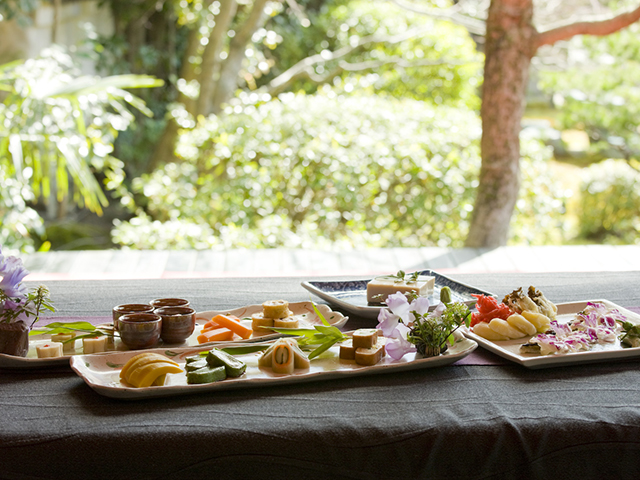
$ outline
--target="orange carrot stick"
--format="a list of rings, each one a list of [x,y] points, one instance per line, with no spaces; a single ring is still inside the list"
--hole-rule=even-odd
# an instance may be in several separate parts
[[[252,329],[244,326],[240,322],[240,318],[230,315],[218,315],[211,320],[216,323],[217,323],[221,326],[227,328],[240,336],[241,338],[246,339],[250,338],[252,333]]]
[[[202,330],[202,332],[208,331],[213,329],[220,328],[221,326],[211,320],[210,320],[204,324]]]
[[[234,333],[230,330],[226,328],[218,328],[210,330],[201,333],[197,338],[199,344],[205,343],[213,341],[229,341],[233,339]]]

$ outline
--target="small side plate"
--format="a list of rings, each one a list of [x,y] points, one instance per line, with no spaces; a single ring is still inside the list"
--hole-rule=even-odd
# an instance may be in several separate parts
[[[519,339],[502,341],[490,341],[474,333],[463,326],[461,329],[466,337],[472,339],[484,348],[506,359],[531,369],[535,369],[601,362],[606,361],[631,359],[640,357],[640,347],[634,348],[622,347],[619,341],[605,345],[601,344],[595,345],[592,350],[572,353],[545,355],[520,353],[520,346],[528,341],[529,337]],[[595,303],[600,302],[611,308],[615,308],[625,315],[628,320],[635,324],[640,324],[640,315],[617,305],[607,300],[591,300],[556,304],[558,308],[557,317],[559,323],[564,323],[574,318],[576,314],[584,310],[589,302]]]
[[[340,307],[352,314],[367,318],[377,318],[382,306],[373,306],[368,304],[366,294],[367,284],[371,279],[364,280],[332,281],[306,281],[301,284],[304,288],[333,305]],[[451,289],[453,301],[462,302],[471,307],[475,304],[476,299],[470,295],[478,294],[494,296],[493,294],[469,285],[459,282],[432,270],[422,270],[419,275],[435,276],[435,286],[433,294],[428,298],[431,305],[430,310],[434,310],[439,303],[440,291],[443,287],[447,286]]]

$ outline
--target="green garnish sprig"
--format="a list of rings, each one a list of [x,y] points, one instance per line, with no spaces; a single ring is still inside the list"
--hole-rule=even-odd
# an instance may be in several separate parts
[[[40,328],[29,331],[29,335],[47,334],[51,335],[63,333],[61,334],[81,333],[73,338],[61,343],[65,343],[84,338],[91,338],[100,336],[113,335],[113,333],[109,330],[97,327],[88,322],[81,321],[79,322],[54,322]]]
[[[463,324],[469,327],[471,319],[471,313],[468,307],[462,303],[449,303],[440,316],[429,313],[421,314],[415,311],[412,312],[415,318],[410,331],[407,336],[407,340],[415,345],[418,352],[424,356],[434,356],[445,352],[449,345],[453,345],[455,341],[454,332]]]
[[[618,319],[618,322],[622,324],[622,331],[623,335],[620,336],[620,343],[633,347],[640,346],[640,325],[633,324],[632,322],[626,321],[620,322]]]
[[[392,279],[396,283],[406,282],[407,283],[416,283],[420,275],[420,271],[416,271],[411,274],[406,274],[403,270],[399,270],[395,275],[385,275],[375,278],[384,279]]]

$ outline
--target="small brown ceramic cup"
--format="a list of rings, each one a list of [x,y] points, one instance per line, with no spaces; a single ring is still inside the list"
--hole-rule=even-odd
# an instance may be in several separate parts
[[[195,328],[196,317],[195,310],[189,307],[163,307],[155,310],[155,314],[159,315],[162,319],[162,324],[161,337],[164,342],[170,344],[182,343],[191,336]]]
[[[166,307],[190,307],[190,303],[187,299],[173,298],[160,298],[151,301],[150,305],[155,309]]]
[[[157,345],[159,341],[162,328],[162,317],[153,313],[134,313],[120,316],[116,321],[121,340],[125,345],[131,349],[142,349],[152,347]]]
[[[117,306],[113,308],[112,313],[113,322],[115,331],[117,328],[117,319],[123,315],[127,314],[140,313],[153,313],[154,307],[148,304],[123,304]]]

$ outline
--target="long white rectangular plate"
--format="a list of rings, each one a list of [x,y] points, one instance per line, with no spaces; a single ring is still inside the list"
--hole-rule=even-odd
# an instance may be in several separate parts
[[[333,281],[306,281],[301,284],[304,288],[331,304],[341,308],[352,314],[368,318],[377,318],[383,305],[369,305],[367,301],[367,284],[371,279],[363,280]],[[461,302],[473,307],[476,300],[471,294],[479,294],[493,296],[491,293],[457,281],[432,270],[422,270],[419,275],[435,277],[435,287],[432,295],[428,296],[430,303],[430,310],[434,310],[440,302],[440,290],[447,285],[451,289],[452,301]]]
[[[396,361],[387,356],[374,366],[361,366],[352,361],[339,359],[339,346],[334,346],[311,362],[311,367],[307,369],[296,369],[293,374],[274,374],[271,369],[257,366],[260,352],[235,356],[247,364],[247,370],[242,376],[217,382],[197,385],[186,384],[186,373],[167,374],[167,385],[142,388],[133,388],[120,381],[119,374],[122,367],[128,360],[140,352],[116,352],[72,357],[70,366],[87,384],[98,393],[105,396],[122,399],[140,399],[156,397],[173,396],[239,388],[264,387],[343,378],[350,376],[357,376],[436,367],[451,364],[465,357],[477,348],[477,343],[460,335],[460,339],[443,354],[437,357],[423,358],[413,352]],[[167,355],[184,369],[185,358],[213,347],[209,344],[207,348],[154,349],[149,351]],[[226,342],[214,345],[220,348],[239,345]]]
[[[482,347],[504,358],[531,369],[535,369],[601,362],[616,360],[622,360],[640,357],[640,347],[636,348],[622,347],[619,341],[607,345],[597,344],[592,350],[573,353],[548,355],[528,354],[520,353],[520,346],[528,342],[530,337],[520,339],[503,341],[491,341],[475,334],[463,326],[461,329],[464,335],[478,343]],[[618,309],[631,323],[640,324],[640,315],[619,306],[607,300],[590,300],[557,304],[558,309],[557,318],[560,323],[565,323],[576,316],[574,315],[584,310],[589,302],[601,302],[610,307]]]
[[[61,357],[45,358],[37,358],[36,346],[50,342],[50,335],[44,334],[31,336],[29,352],[26,357],[22,357],[0,354],[0,368],[25,369],[31,369],[67,366],[71,357],[83,354],[81,340],[76,341],[77,347],[75,351]],[[177,347],[198,346],[197,338],[204,324],[218,314],[228,314],[237,316],[245,326],[251,327],[251,314],[262,311],[262,305],[249,305],[230,310],[216,310],[196,312],[196,327],[193,334],[182,344]],[[312,301],[289,303],[289,310],[300,319],[300,328],[323,324],[321,320],[314,310]],[[340,328],[346,324],[348,317],[339,312],[332,311],[329,306],[320,304],[315,306],[330,324]],[[261,341],[282,336],[279,334],[271,334],[267,335],[257,336],[243,342]],[[116,338],[114,351],[131,351]]]

